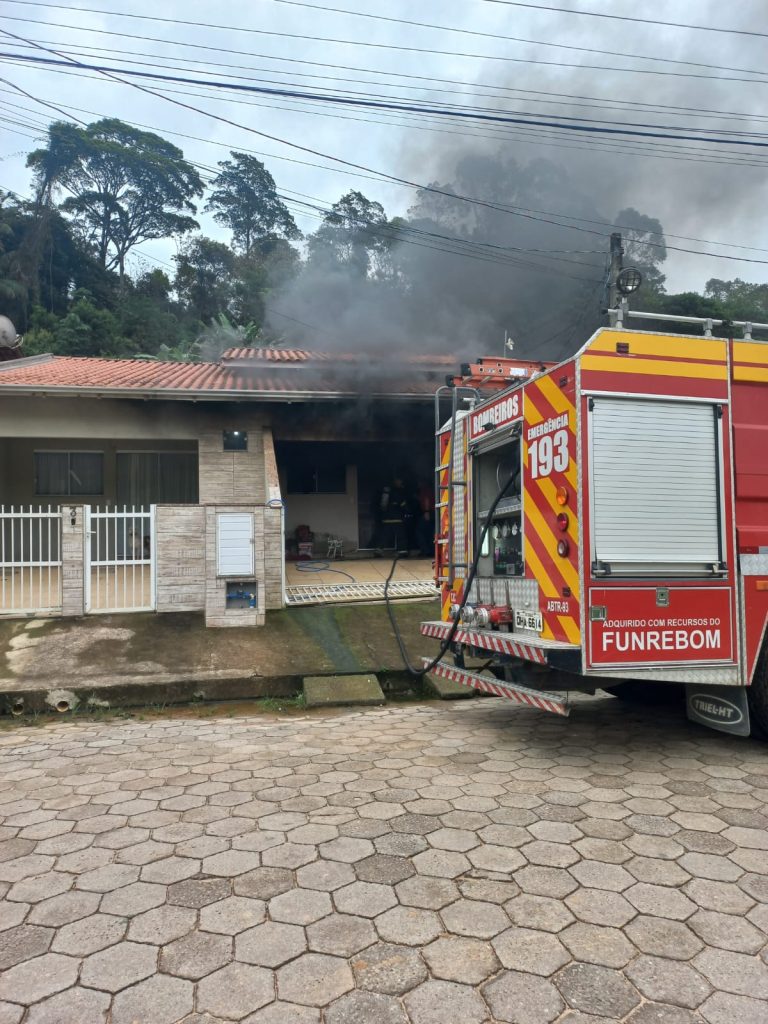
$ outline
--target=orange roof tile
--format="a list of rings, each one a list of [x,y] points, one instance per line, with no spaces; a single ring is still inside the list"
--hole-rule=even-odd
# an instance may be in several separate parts
[[[200,362],[162,362],[150,360],[55,356],[31,357],[0,365],[0,392],[77,393],[87,394],[122,393],[147,397],[220,397],[276,399],[293,396],[307,399],[351,395],[426,397],[431,395],[444,378],[446,368],[456,365],[452,357],[407,357],[377,364],[365,355],[312,353],[296,350],[247,349],[228,351],[228,360],[220,363]],[[280,372],[290,367],[301,372]],[[247,352],[247,358],[238,356],[241,351]]]

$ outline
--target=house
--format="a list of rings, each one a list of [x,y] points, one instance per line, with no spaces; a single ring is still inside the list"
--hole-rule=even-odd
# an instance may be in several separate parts
[[[364,554],[374,531],[372,508],[382,488],[404,474],[412,483],[432,480],[434,468],[434,393],[458,362],[454,356],[309,352],[301,349],[229,349],[217,363],[183,363],[42,355],[0,362],[0,615],[59,614],[125,610],[204,611],[208,625],[260,624],[266,610],[284,604],[286,548],[290,560],[301,542],[314,557],[325,557],[329,537],[346,556]]]

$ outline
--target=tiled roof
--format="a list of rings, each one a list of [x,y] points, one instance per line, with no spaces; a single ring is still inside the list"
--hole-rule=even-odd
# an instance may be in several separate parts
[[[51,356],[33,357],[0,366],[0,391],[10,395],[15,392],[104,394],[118,392],[146,397],[223,397],[276,399],[293,396],[306,399],[350,395],[426,397],[432,395],[444,378],[447,368],[456,366],[455,358],[442,356],[377,363],[356,354],[336,355],[272,349],[246,349],[248,359],[231,355],[242,350],[229,350],[228,359],[219,363],[163,362],[149,360]],[[257,353],[280,353],[285,359],[269,355],[253,356]]]

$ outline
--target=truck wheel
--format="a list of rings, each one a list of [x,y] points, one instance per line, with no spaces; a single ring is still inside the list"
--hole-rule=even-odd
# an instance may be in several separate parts
[[[627,703],[647,705],[672,705],[680,703],[684,698],[684,688],[678,684],[630,681],[603,688],[606,692]]]
[[[759,659],[752,684],[747,688],[747,698],[750,715],[750,721],[752,728],[752,734],[764,739],[768,739],[768,657],[765,649]]]

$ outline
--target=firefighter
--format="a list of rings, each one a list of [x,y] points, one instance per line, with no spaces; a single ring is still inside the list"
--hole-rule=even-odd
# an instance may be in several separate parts
[[[396,549],[403,544],[405,553],[409,552],[413,543],[415,524],[415,517],[413,503],[410,499],[402,477],[398,474],[390,485],[385,485],[375,498],[373,504],[374,532],[369,546],[374,548],[375,557],[381,557],[385,546]]]

